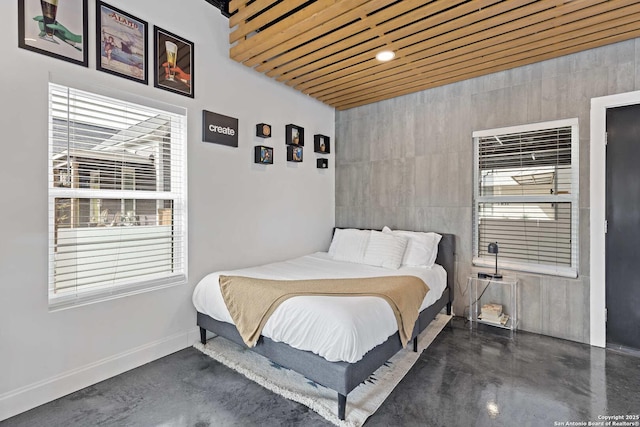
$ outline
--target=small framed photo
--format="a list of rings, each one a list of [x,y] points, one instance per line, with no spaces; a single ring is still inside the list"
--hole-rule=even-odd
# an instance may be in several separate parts
[[[330,137],[324,135],[316,134],[314,137],[314,152],[324,154],[330,154]]]
[[[156,26],[154,26],[154,65],[155,75],[154,86],[158,88],[190,97],[194,99],[194,44],[189,41]]]
[[[286,144],[291,145],[304,146],[304,128],[289,123],[286,127]]]
[[[147,27],[147,22],[98,0],[96,15],[96,68],[101,71],[145,84],[148,84],[147,49],[148,44]]]
[[[303,160],[303,148],[300,146],[291,145],[287,146],[287,161],[294,162],[302,162]]]
[[[328,159],[324,158],[318,158],[317,161],[317,168],[322,169],[327,169],[328,167]]]
[[[271,136],[271,125],[265,123],[261,123],[256,125],[256,135],[257,137],[266,138],[270,138]]]
[[[18,17],[19,47],[69,62],[88,67],[88,0],[68,0],[60,2],[56,0],[18,0]]]
[[[261,164],[273,164],[273,148],[265,146],[254,146],[254,163]]]

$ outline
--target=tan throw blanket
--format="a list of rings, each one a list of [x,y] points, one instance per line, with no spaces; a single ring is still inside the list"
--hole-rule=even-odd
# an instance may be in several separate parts
[[[392,308],[398,324],[398,328],[403,346],[410,340],[420,307],[429,288],[420,278],[413,276],[397,276],[343,279],[283,280],[271,280],[237,276],[220,276],[219,282],[223,298],[233,320],[245,343],[250,347],[255,346],[268,319],[278,306],[287,299],[297,296],[374,296],[384,298]]]

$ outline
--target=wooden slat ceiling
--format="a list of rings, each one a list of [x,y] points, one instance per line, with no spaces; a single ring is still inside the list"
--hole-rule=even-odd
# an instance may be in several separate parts
[[[230,18],[230,57],[250,67],[340,110],[347,109],[402,95],[625,40],[640,36],[640,0],[440,0],[432,1],[400,0],[230,0],[229,9],[233,14]],[[385,64],[374,58],[380,50],[393,50],[397,56]]]

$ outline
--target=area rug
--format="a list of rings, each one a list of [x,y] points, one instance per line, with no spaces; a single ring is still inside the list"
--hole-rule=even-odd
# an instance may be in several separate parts
[[[450,315],[438,314],[418,338],[418,352],[414,352],[411,344],[399,352],[377,370],[365,381],[348,394],[345,418],[342,422],[337,415],[337,393],[308,379],[300,374],[276,364],[256,353],[223,338],[217,337],[211,339],[204,345],[198,342],[194,347],[221,363],[242,374],[249,379],[282,396],[305,405],[329,421],[340,427],[359,427],[376,411],[415,363],[422,351],[428,347],[451,319]]]

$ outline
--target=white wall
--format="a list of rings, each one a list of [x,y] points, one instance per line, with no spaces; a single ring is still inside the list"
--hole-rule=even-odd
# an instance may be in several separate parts
[[[6,18],[0,33],[0,55],[3,59],[0,120],[3,155],[0,177],[4,189],[0,218],[0,420],[103,379],[190,345],[196,337],[195,315],[190,296],[195,285],[207,272],[278,260],[327,248],[334,223],[334,158],[331,154],[329,171],[316,169],[312,143],[314,132],[334,137],[334,110],[227,58],[228,20],[203,0],[177,3],[149,0],[112,0],[108,3],[150,22],[150,43],[154,23],[195,43],[195,100],[154,88],[151,75],[148,87],[95,70],[95,2],[89,2],[89,69],[17,48],[17,1],[0,2],[0,15]],[[48,312],[47,296],[47,84],[50,76],[110,88],[188,108],[189,254],[189,284],[56,312]],[[201,142],[201,114],[204,109],[239,118],[239,149]],[[283,127],[290,122],[306,128],[305,162],[298,164],[287,163]],[[275,164],[271,166],[253,165],[253,146],[259,144],[274,146]],[[255,124],[262,122],[273,124],[273,138],[265,140],[255,137]]]

